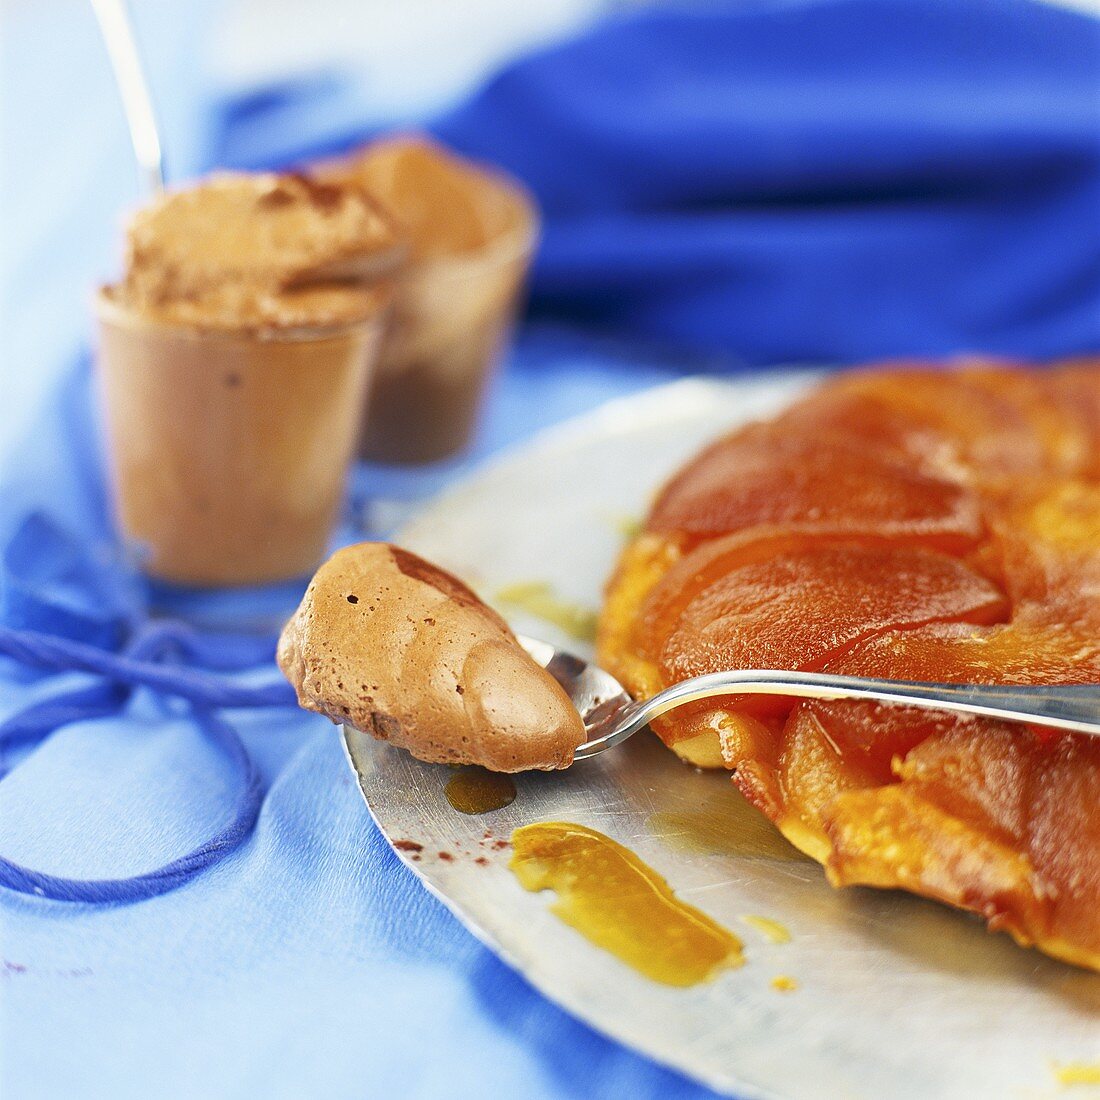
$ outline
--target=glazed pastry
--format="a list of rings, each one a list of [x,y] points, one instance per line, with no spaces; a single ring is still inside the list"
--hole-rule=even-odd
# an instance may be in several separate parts
[[[915,366],[838,375],[772,422],[748,426],[708,447],[665,486],[610,582],[600,628],[599,661],[636,696],[647,697],[688,676],[729,668],[799,669],[921,681],[1056,684],[1100,683],[1100,363],[1076,363],[1037,373],[977,363],[949,373]],[[823,864],[832,883],[900,887],[976,913],[1017,940],[1072,962],[1100,969],[1100,741],[1082,735],[863,703],[732,697],[680,709],[653,724],[658,735],[687,762],[732,770],[734,783],[795,845]]]

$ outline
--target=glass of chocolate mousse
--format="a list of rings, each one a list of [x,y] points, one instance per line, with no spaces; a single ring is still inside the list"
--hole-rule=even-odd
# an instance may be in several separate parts
[[[395,284],[393,306],[360,433],[359,455],[370,460],[397,463],[425,463],[453,456],[470,442],[484,394],[512,327],[537,238],[538,218],[533,200],[517,180],[455,156],[434,142],[418,136],[402,136],[374,142],[355,156],[322,169],[326,179],[358,182],[391,213],[409,241],[409,256]]]
[[[253,586],[305,576],[321,561],[338,512],[371,372],[376,361],[389,294],[384,276],[398,264],[402,248],[389,218],[355,186],[318,182],[297,174],[224,174],[162,197],[135,215],[128,228],[125,277],[98,293],[99,346],[97,360],[115,509],[121,533],[139,568],[155,579],[187,587]]]

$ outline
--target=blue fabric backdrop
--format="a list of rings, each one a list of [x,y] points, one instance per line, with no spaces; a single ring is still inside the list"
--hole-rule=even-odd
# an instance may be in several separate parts
[[[533,311],[618,332],[717,350],[749,365],[803,360],[846,362],[896,355],[948,355],[970,350],[1037,359],[1100,348],[1100,20],[1026,0],[821,0],[806,2],[669,5],[612,19],[584,38],[529,57],[492,79],[473,99],[436,125],[436,132],[459,149],[512,169],[532,187],[545,212],[546,232],[533,283]],[[217,156],[253,164],[336,150],[368,135],[352,127],[311,144],[309,132],[287,129],[283,96],[245,103],[229,116]],[[340,86],[315,91],[339,115]]]
[[[0,1084],[14,1095],[355,1095],[692,1096],[703,1091],[605,1041],[547,1004],[475,942],[402,869],[371,826],[328,722],[291,709],[271,664],[271,635],[223,637],[145,620],[145,589],[118,566],[106,513],[85,360],[73,352],[48,413],[3,473],[0,650],[22,657],[0,661],[0,771],[0,852],[13,863],[61,878],[127,878],[197,851],[207,872],[143,885],[180,887],[139,904],[77,904],[0,889]],[[572,334],[533,328],[524,338],[494,399],[474,459],[598,401],[689,371],[804,358],[832,361],[977,349],[1032,357],[1100,350],[1100,23],[1081,15],[1021,0],[792,0],[647,8],[617,16],[581,38],[515,63],[436,128],[459,148],[503,163],[530,183],[546,209],[546,236],[534,283],[534,314],[573,326]],[[360,140],[352,84],[332,81],[282,87],[214,108],[207,164],[278,164]],[[468,461],[423,475],[357,471],[345,540],[371,529],[370,497],[419,498],[468,467]],[[3,865],[3,882],[57,894],[53,882]],[[27,346],[20,369],[57,370]],[[655,345],[706,351],[708,358],[655,352]],[[215,706],[216,684],[238,705]]]

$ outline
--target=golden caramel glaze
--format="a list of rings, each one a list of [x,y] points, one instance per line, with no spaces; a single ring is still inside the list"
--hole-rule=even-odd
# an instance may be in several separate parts
[[[586,734],[579,715],[560,685],[523,650],[504,621],[456,578],[409,552],[385,543],[364,543],[338,550],[316,573],[298,609],[283,631],[278,648],[278,664],[296,689],[300,705],[405,749],[426,762],[478,764],[501,773],[567,767]]]
[[[516,798],[517,788],[510,776],[475,765],[458,768],[445,785],[444,792],[449,804],[458,812],[470,815],[485,814],[510,805]]]
[[[735,935],[700,910],[677,897],[664,878],[627,849],[600,832],[578,824],[552,821],[525,825],[513,831],[511,841],[514,853],[509,866],[523,886],[532,892],[551,890],[558,895],[551,911],[592,942],[651,980],[671,986],[686,987],[710,981],[724,970],[743,966],[742,942]]]
[[[751,425],[711,444],[665,485],[639,535],[626,547],[610,582],[600,624],[599,659],[632,693],[645,698],[688,676],[724,668],[784,668],[923,681],[1056,684],[1100,683],[1100,364],[1099,359],[1031,370],[971,361],[950,370],[909,363],[837,375],[769,423]],[[1100,742],[1081,735],[865,703],[731,697],[678,710],[653,723],[657,734],[688,762],[732,769],[735,784],[796,846],[823,864],[833,884],[899,887],[976,913],[1020,942],[1079,965],[1100,969]]]

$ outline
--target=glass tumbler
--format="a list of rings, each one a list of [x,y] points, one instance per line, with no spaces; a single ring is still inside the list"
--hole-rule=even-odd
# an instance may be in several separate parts
[[[472,437],[485,392],[510,335],[537,240],[538,220],[533,202],[517,188],[511,198],[507,227],[473,252],[412,258],[395,282],[394,299],[378,365],[370,387],[359,439],[359,455],[373,461],[418,465],[443,459],[462,451]]]
[[[96,300],[99,328],[97,367],[105,417],[107,456],[116,519],[126,547],[138,567],[152,578],[188,587],[223,587],[259,585],[306,576],[320,563],[336,520],[384,324],[384,309],[366,319],[337,325],[257,334],[214,331],[151,320],[131,311],[102,290]]]

